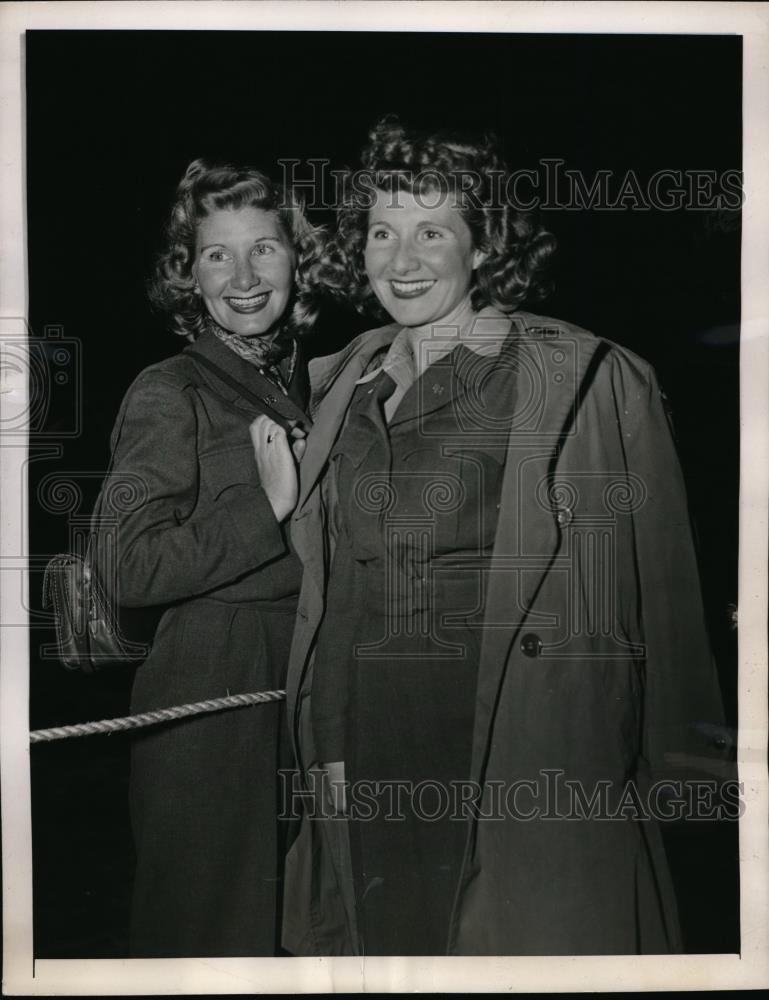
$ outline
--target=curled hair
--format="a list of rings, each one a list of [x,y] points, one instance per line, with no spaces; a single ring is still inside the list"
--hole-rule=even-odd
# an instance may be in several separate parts
[[[361,169],[347,171],[337,216],[337,234],[328,242],[318,274],[321,282],[331,294],[350,300],[360,312],[381,311],[365,272],[364,260],[369,212],[378,191],[405,191],[419,196],[435,192],[449,196],[470,229],[474,248],[487,254],[475,272],[470,298],[476,311],[488,304],[511,310],[526,300],[540,298],[551,289],[546,270],[557,241],[537,222],[533,213],[515,209],[507,200],[508,169],[497,151],[495,137],[488,135],[479,140],[448,132],[421,135],[408,131],[396,118],[390,117],[381,120],[369,134],[369,142],[361,155]]]
[[[208,313],[200,295],[196,294],[192,268],[195,261],[197,229],[201,221],[215,211],[251,207],[275,213],[295,252],[296,263],[294,287],[280,336],[301,335],[313,325],[317,315],[315,271],[319,263],[323,244],[322,232],[307,221],[301,204],[292,191],[272,182],[266,175],[250,167],[238,167],[227,164],[212,164],[198,158],[189,165],[178,187],[165,233],[164,247],[157,260],[154,273],[149,285],[149,297],[154,306],[169,315],[173,332],[194,341],[205,329]]]

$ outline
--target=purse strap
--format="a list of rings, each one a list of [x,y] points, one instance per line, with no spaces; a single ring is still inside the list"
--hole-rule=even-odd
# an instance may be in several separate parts
[[[288,434],[292,428],[289,419],[267,403],[266,399],[253,392],[226,371],[207,357],[193,349],[187,351],[188,355],[192,355],[197,363],[201,364],[215,374],[219,379],[239,393],[244,398],[261,410],[284,429]]]

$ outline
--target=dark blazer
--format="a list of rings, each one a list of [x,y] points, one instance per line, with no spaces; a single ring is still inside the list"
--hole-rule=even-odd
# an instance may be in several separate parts
[[[467,847],[449,937],[450,954],[555,954],[656,953],[681,950],[675,899],[657,823],[632,810],[615,814],[631,784],[643,801],[655,777],[680,779],[688,763],[710,756],[716,770],[726,756],[709,737],[723,723],[717,678],[708,643],[682,477],[658,386],[651,366],[626,350],[567,323],[518,312],[510,318],[519,353],[510,392],[515,411],[509,439],[486,603],[476,704],[471,775],[479,793],[467,821]],[[310,367],[313,390],[320,402],[301,470],[301,489],[291,531],[305,569],[287,682],[289,719],[306,785],[311,786],[310,767],[317,758],[312,732],[312,656],[324,608],[330,547],[322,537],[327,517],[323,474],[358,379],[372,355],[396,335],[397,326],[366,333],[340,354]],[[357,951],[356,925],[344,820],[305,821],[288,859],[284,943],[294,954],[349,954]],[[592,813],[554,820],[548,817],[548,781],[577,783],[587,800],[608,781],[610,820]],[[524,793],[498,811],[493,796],[517,787]],[[571,801],[563,796],[551,808],[569,814]]]
[[[277,522],[259,480],[248,426],[261,410],[194,359],[199,351],[286,417],[304,420],[305,368],[299,364],[288,398],[210,333],[187,350],[142,372],[127,392],[113,432],[113,468],[100,498],[99,561],[115,542],[118,600],[128,607],[156,606],[163,611],[148,660],[138,668],[130,707],[137,712],[233,694],[283,688],[301,571],[284,526]],[[279,821],[279,767],[290,763],[280,702],[200,717],[139,732],[132,749],[131,807],[138,858],[130,944],[136,956],[275,955],[285,824]]]

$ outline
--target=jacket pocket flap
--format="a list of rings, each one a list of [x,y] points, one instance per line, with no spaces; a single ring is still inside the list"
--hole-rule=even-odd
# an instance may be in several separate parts
[[[350,461],[354,468],[358,468],[366,457],[376,441],[376,433],[374,428],[350,426],[345,429],[329,455],[331,461],[337,456],[344,456]]]
[[[203,454],[199,459],[201,479],[213,499],[217,499],[227,488],[238,485],[259,486],[259,479],[253,449],[250,444]]]

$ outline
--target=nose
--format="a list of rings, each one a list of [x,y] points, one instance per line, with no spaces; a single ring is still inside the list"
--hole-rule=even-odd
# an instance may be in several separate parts
[[[256,264],[252,257],[250,255],[236,258],[231,284],[239,290],[246,291],[260,283],[260,278],[257,272]]]
[[[410,238],[398,240],[391,262],[391,266],[394,273],[401,274],[405,274],[418,269],[420,265],[416,246]]]

